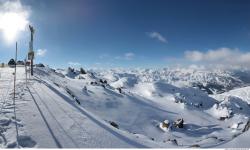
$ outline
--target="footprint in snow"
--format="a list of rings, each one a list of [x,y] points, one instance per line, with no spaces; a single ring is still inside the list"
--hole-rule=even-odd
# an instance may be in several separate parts
[[[36,144],[36,143],[31,137],[27,136],[19,136],[18,138],[18,142],[21,147],[26,148],[31,148],[35,146]]]
[[[4,117],[0,119],[0,126],[8,126],[10,124],[11,120],[11,119]]]

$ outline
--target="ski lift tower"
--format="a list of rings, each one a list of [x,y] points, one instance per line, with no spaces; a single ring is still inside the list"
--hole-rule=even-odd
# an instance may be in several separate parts
[[[33,27],[30,25],[29,24],[29,28],[31,33],[31,39],[29,43],[29,46],[28,59],[30,61],[31,71],[31,76],[33,76],[33,61],[34,57],[33,44],[33,36],[35,31]]]

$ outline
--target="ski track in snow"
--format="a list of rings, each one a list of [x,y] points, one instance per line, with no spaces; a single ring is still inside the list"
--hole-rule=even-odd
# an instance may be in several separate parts
[[[115,136],[128,143],[129,145],[137,147],[147,147],[143,145],[133,141],[126,137],[120,134],[115,132],[101,122],[97,119],[91,115],[85,110],[81,109],[83,108],[78,107],[76,103],[71,103],[74,101],[69,98],[65,97],[65,95],[63,95],[56,89],[50,85],[40,79],[40,81],[42,85],[38,87],[42,90],[39,92],[47,93],[49,96],[50,94],[45,91],[44,88],[48,88],[55,93],[52,94],[58,93],[57,97],[60,96],[58,97],[62,96],[60,97],[64,98],[58,101],[58,99],[52,98],[55,96],[50,96],[54,101],[56,105],[60,107],[59,108],[67,114],[60,105],[61,104],[58,104],[59,101],[66,101],[67,102],[74,107],[88,118],[95,122],[99,127],[97,128],[102,128],[109,132]],[[71,116],[68,115],[70,120],[71,118],[72,120]],[[79,123],[75,123],[78,124],[79,126]],[[94,140],[97,141],[97,139]],[[73,120],[75,121],[74,118]],[[56,102],[57,100],[58,102]],[[45,86],[46,84],[46,87]]]
[[[29,86],[28,90],[33,100],[49,131],[52,138],[56,144],[51,146],[47,145],[47,146],[52,147],[64,148],[65,147],[69,148],[84,147],[147,147],[143,145],[133,141],[119,134],[100,123],[96,120],[92,123],[93,118],[85,112],[80,114],[74,106],[75,104],[68,104],[74,102],[68,98],[71,102],[66,101],[59,95],[49,88],[44,83],[40,83],[36,80],[32,80]],[[80,111],[83,112],[83,110]],[[71,113],[71,115],[68,114]]]

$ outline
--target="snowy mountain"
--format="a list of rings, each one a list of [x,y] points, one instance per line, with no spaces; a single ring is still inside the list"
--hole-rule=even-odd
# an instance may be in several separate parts
[[[180,87],[186,86],[187,87],[195,87],[200,89],[208,93],[208,94],[221,93],[235,88],[244,86],[249,85],[250,81],[250,76],[249,78],[250,73],[249,71],[245,71],[231,70],[233,71],[225,70],[218,70],[220,69],[211,70],[191,68],[167,68],[163,69],[133,69],[127,70],[121,69],[99,70],[94,70],[97,75],[98,76],[112,82],[115,81],[119,82],[119,84],[124,84],[120,82],[126,82],[124,78],[129,78],[126,80],[133,80],[133,82],[148,82],[163,81],[169,84],[174,85]],[[122,80],[124,81],[118,81],[118,79]]]

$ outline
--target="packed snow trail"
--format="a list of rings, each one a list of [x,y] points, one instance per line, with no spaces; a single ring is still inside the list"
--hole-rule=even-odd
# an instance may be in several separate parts
[[[0,98],[1,102],[1,106],[0,111],[2,113],[3,110],[5,105],[8,98],[8,96],[12,87],[12,82],[13,84],[12,80],[8,79],[10,80],[0,80],[0,83],[1,87],[0,85],[1,93],[1,100]]]
[[[16,120],[15,117],[14,111],[15,107],[13,99],[13,75],[14,69],[12,68],[0,68],[0,72],[1,76],[0,81],[0,96],[1,100],[0,109],[0,147],[6,147],[11,148],[18,147],[17,143],[17,139],[18,128],[23,126],[21,121],[17,118]],[[21,147],[24,146],[26,141],[29,140],[28,137],[24,136],[18,136],[18,141],[20,141],[21,145]],[[21,91],[17,90],[16,93],[16,99],[19,99],[21,96],[19,92]],[[17,85],[22,81],[22,77],[21,79],[18,72],[18,76],[17,80],[18,84]]]
[[[30,95],[25,96],[25,100],[32,99],[33,103],[32,105],[22,109],[34,109],[30,113],[34,116],[34,119],[29,119],[31,118],[23,115],[22,114],[24,122],[29,122],[27,126],[32,126],[30,132],[34,140],[38,143],[38,147],[47,147],[70,148],[78,148],[82,147],[86,148],[91,147],[122,147],[126,148],[131,147],[146,147],[143,145],[135,142],[117,133],[109,127],[99,124],[97,120],[93,120],[86,112],[80,111],[74,105],[74,101],[65,95],[54,92],[57,89],[51,90],[52,87],[46,86],[44,83],[34,79],[35,80],[31,80],[28,86],[28,91]],[[39,129],[39,132],[35,131]],[[44,136],[45,133],[46,139]],[[39,124],[36,122],[40,122]]]
[[[10,110],[9,112],[7,107],[10,105],[9,99],[9,96],[12,85],[11,75],[10,77],[9,74],[4,72],[4,74],[0,69],[0,145],[6,145],[8,141],[7,141],[6,137],[3,133],[3,131],[6,129],[2,126],[9,124],[11,115],[12,115]],[[8,78],[5,77],[8,76]]]
[[[51,135],[54,140],[55,143],[58,148],[62,148],[62,146],[57,139],[54,134],[49,124],[48,123],[48,122],[45,117],[38,104],[36,100],[31,92],[29,87],[27,87],[29,92],[30,92],[31,95],[33,100],[34,100],[34,102],[38,110],[41,115],[41,116],[49,131]]]

